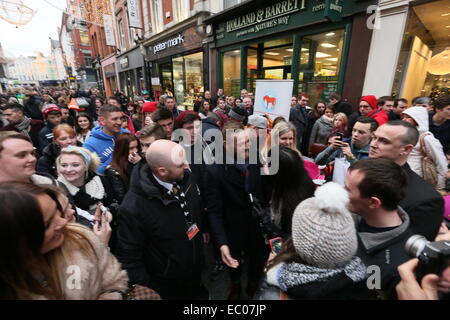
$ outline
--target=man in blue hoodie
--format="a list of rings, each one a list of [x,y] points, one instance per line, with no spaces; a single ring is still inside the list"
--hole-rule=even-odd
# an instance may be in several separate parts
[[[95,152],[100,158],[101,164],[96,173],[105,174],[105,168],[108,166],[112,159],[115,142],[116,137],[120,134],[129,131],[121,128],[122,120],[121,121],[122,113],[121,108],[117,106],[106,104],[101,107],[99,111],[99,120],[102,125],[94,128],[89,137],[85,142],[83,146],[89,150]]]

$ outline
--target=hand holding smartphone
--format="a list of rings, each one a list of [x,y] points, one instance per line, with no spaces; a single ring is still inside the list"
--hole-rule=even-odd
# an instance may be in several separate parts
[[[270,239],[269,242],[271,250],[274,254],[278,254],[281,252],[282,248],[283,241],[281,237],[277,237],[277,238]]]

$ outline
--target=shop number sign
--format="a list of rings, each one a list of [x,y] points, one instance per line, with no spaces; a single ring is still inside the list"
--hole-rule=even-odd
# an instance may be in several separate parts
[[[325,17],[331,21],[333,22],[337,22],[342,20],[343,8],[343,0],[326,0],[325,3]]]

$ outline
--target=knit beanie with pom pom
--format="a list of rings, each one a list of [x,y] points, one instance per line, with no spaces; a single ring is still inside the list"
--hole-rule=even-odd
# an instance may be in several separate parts
[[[330,182],[316,189],[314,197],[305,200],[298,205],[293,214],[292,227],[292,240],[297,253],[304,262],[308,264],[319,268],[330,269],[338,268],[344,266],[355,256],[358,247],[357,238],[354,221],[346,206],[348,202],[348,192],[336,183]]]

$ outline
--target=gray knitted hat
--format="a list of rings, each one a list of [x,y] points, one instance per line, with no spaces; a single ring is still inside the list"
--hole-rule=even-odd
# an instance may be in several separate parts
[[[348,200],[348,193],[339,185],[333,182],[329,182],[316,190],[313,198],[306,199],[298,205],[293,214],[292,227],[292,237],[294,246],[301,259],[306,263],[312,266],[329,269],[341,267],[347,264],[356,254],[358,245],[355,227],[353,219],[350,213],[346,207]]]

